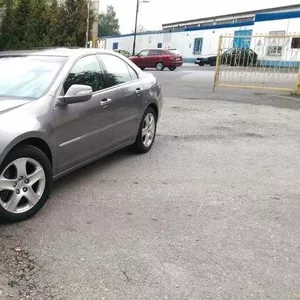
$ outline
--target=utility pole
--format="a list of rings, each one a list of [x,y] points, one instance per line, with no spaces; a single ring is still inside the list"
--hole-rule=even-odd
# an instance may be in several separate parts
[[[86,23],[87,21],[86,32],[86,48],[88,48],[89,44],[88,46],[89,42],[89,36],[90,20],[90,0],[87,0],[87,19]]]
[[[90,30],[90,35],[92,39],[93,45],[93,47],[97,47],[98,35],[99,18],[99,14],[100,0],[90,0],[90,13],[93,17],[93,23]]]
[[[140,0],[137,0],[136,9],[135,25],[134,36],[133,47],[133,51],[132,55],[135,56],[136,40],[137,30],[138,16],[139,10],[139,6]]]
[[[140,3],[148,3],[151,1],[147,0],[137,0],[136,9],[135,26],[134,34],[133,49],[133,55],[132,53],[133,57],[135,55],[136,41],[137,31],[138,21],[139,7]]]
[[[99,13],[99,4],[100,0],[88,0],[87,4],[88,6],[87,20],[86,37],[86,47],[88,47],[90,37],[92,39],[93,47],[97,47],[98,33]],[[91,15],[93,18],[93,22],[94,23],[90,24],[90,19]]]

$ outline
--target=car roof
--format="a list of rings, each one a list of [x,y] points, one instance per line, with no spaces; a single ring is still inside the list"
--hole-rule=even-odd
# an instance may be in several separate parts
[[[167,51],[166,49],[158,48],[148,48],[141,51],[147,50],[146,51],[154,50]]]
[[[4,51],[0,52],[0,56],[28,56],[32,55],[37,56],[56,56],[67,57],[80,56],[86,54],[95,54],[108,53],[112,53],[113,51],[94,48],[45,48],[41,49],[26,50],[10,51]]]

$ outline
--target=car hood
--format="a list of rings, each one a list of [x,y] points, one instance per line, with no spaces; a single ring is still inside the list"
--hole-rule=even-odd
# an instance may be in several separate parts
[[[1,99],[0,97],[0,114],[2,114],[6,112],[21,106],[29,102],[28,100],[11,99],[9,100]]]

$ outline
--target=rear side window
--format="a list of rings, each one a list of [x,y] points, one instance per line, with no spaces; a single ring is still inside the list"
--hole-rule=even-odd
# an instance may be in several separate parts
[[[128,82],[132,81],[132,76],[127,65],[124,61],[117,57],[112,55],[98,55],[101,60],[105,68],[104,75],[105,87],[103,88],[107,88],[111,87]]]
[[[162,51],[158,50],[150,50],[148,55],[151,56],[156,56],[163,55]]]

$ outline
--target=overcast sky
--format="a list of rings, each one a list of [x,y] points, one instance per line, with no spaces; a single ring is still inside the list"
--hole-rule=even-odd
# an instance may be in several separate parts
[[[299,4],[299,1],[295,0],[252,0],[248,1],[236,0],[211,0],[207,1],[195,0],[185,0],[181,1],[169,0],[149,0],[150,4],[140,4],[139,24],[143,25],[146,29],[151,30],[161,29],[161,24],[171,22],[204,17],[208,17],[223,14],[274,7],[295,4]],[[107,5],[113,5],[115,9],[120,22],[121,32],[123,34],[132,32],[134,28],[135,16],[136,0],[100,0],[100,10],[104,11]]]

